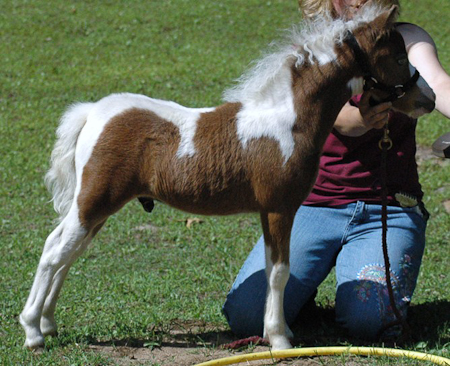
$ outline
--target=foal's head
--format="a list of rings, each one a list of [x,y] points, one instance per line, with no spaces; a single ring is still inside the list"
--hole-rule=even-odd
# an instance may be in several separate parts
[[[394,22],[397,16],[397,7],[393,6],[390,10],[385,12],[366,25],[357,28],[353,31],[354,39],[350,33],[347,38],[347,42],[353,50],[358,62],[365,80],[365,90],[371,90],[371,103],[376,104],[386,101],[391,101],[393,109],[404,113],[416,118],[433,110],[435,105],[435,95],[426,82],[409,62],[403,38],[395,28]],[[358,51],[359,46],[362,52]]]

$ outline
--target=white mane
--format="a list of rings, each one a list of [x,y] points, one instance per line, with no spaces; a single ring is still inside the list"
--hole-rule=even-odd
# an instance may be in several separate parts
[[[278,142],[282,158],[285,164],[292,155],[295,147],[295,143],[292,131],[297,119],[293,96],[291,67],[294,63],[299,66],[307,62],[323,64],[331,62],[336,62],[335,45],[342,43],[347,30],[353,30],[363,23],[370,22],[384,10],[378,6],[366,6],[361,15],[351,21],[333,20],[328,16],[312,22],[305,22],[303,26],[293,30],[283,45],[279,46],[278,51],[268,55],[257,62],[255,66],[238,80],[238,84],[224,93],[224,99],[229,102],[242,102],[242,107],[236,116],[237,136],[245,149],[251,141],[265,137]]]
[[[364,23],[372,21],[387,9],[375,4],[368,3],[352,21],[334,20],[328,15],[309,22],[304,22],[293,28],[284,42],[278,46],[278,50],[273,53],[267,55],[255,63],[254,67],[239,78],[237,85],[224,92],[224,100],[230,102],[238,102],[245,103],[249,101],[254,102],[271,96],[274,84],[280,83],[280,78],[290,78],[290,68],[294,63],[298,66],[307,62],[311,64],[315,63],[324,64],[334,61],[337,57],[334,50],[336,44],[342,44],[346,31],[355,29]]]

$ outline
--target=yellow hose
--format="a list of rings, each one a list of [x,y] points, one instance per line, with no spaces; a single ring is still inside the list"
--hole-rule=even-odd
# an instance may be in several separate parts
[[[425,353],[398,349],[369,347],[312,347],[310,348],[302,348],[245,354],[209,361],[195,365],[196,366],[214,366],[231,365],[244,362],[268,359],[272,360],[275,359],[320,356],[327,356],[349,354],[364,356],[375,356],[402,357],[431,362],[438,365],[450,365],[450,359]]]

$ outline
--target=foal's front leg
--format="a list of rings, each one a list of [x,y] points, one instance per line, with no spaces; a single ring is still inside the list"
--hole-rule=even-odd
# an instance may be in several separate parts
[[[272,213],[261,213],[261,219],[264,235],[266,254],[266,272],[268,285],[264,321],[264,337],[267,337],[274,350],[292,348],[288,338],[293,338],[293,334],[287,325],[285,319],[283,306],[284,300],[284,290],[290,275],[289,264],[289,246],[292,224],[294,215],[290,213],[286,214]]]

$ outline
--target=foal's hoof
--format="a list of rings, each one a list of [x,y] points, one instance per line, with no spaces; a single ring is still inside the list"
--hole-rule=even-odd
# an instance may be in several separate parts
[[[39,355],[43,353],[44,351],[44,346],[39,346],[41,347],[32,348],[28,348],[27,346],[28,350],[29,350],[34,354]]]
[[[279,337],[272,337],[271,341],[270,339],[270,343],[271,345],[273,350],[281,350],[288,349],[292,348],[292,346],[288,339],[285,337],[277,336]]]
[[[28,339],[25,342],[23,346],[23,348],[26,348],[34,353],[35,353],[39,354],[43,352],[45,343],[44,338],[45,337],[39,338],[41,337],[32,340],[32,341]]]
[[[40,327],[35,325],[31,322],[27,322],[25,317],[22,313],[19,317],[20,323],[24,329],[26,335],[26,339],[23,347],[32,350],[37,350],[44,347],[45,341],[44,337],[40,329]]]

